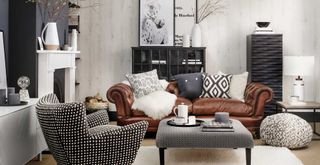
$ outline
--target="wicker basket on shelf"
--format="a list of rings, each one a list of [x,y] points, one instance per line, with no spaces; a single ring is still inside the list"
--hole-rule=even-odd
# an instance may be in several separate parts
[[[108,101],[102,99],[102,98],[99,94],[99,92],[97,95],[93,96],[89,96],[85,98],[85,104],[88,112],[93,112],[99,110],[108,109]]]

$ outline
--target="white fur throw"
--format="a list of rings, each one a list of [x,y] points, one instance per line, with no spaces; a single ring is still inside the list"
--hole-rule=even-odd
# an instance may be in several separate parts
[[[137,110],[143,111],[146,115],[154,119],[162,119],[162,118],[167,116],[171,113],[172,109],[175,104],[177,98],[176,95],[170,93],[165,91],[157,91],[152,93],[151,93],[135,100],[132,106],[132,109]]]

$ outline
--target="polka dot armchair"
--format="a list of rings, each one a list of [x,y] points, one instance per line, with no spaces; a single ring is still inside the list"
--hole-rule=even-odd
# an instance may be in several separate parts
[[[84,103],[60,103],[54,94],[50,94],[41,98],[37,104],[36,108],[39,121],[48,146],[58,164],[92,164],[125,165],[133,163],[148,126],[148,122],[144,121],[121,127],[108,125],[108,116],[106,111],[99,111],[86,116]]]

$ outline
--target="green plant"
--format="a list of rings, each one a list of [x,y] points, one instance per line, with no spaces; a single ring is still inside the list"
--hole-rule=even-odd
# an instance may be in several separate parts
[[[43,20],[54,21],[56,21],[62,17],[66,6],[69,4],[69,0],[26,0],[26,3],[36,3],[38,6]]]
[[[213,14],[220,13],[224,11],[222,10],[226,7],[223,5],[223,1],[225,0],[206,0],[197,11],[197,14],[196,23],[199,23],[209,16]]]

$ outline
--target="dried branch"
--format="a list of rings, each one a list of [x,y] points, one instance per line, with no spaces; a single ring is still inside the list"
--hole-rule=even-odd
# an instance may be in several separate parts
[[[38,6],[41,13],[42,21],[47,22],[45,21],[46,17],[49,21],[56,21],[60,19],[65,18],[63,14],[64,12],[65,7],[68,6],[69,8],[69,3],[73,3],[79,6],[79,1],[85,1],[83,0],[27,0],[24,2],[29,3],[36,3]],[[93,3],[92,5],[88,6],[84,6],[84,8],[86,8],[95,7],[101,5],[98,3]],[[83,8],[82,6],[81,8]]]
[[[224,5],[222,5],[223,0],[206,0],[203,5],[199,8],[197,16],[199,17],[197,18],[196,19],[197,23],[199,23],[209,16],[213,14],[219,13],[223,12],[223,9],[225,9]]]

